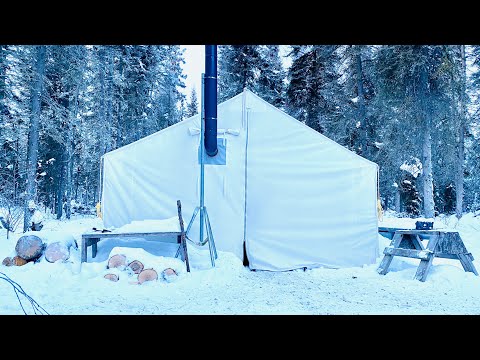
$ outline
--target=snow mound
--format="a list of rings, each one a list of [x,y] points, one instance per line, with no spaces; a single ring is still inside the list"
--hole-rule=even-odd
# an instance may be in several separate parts
[[[163,220],[151,219],[139,221],[133,221],[130,223],[116,229],[115,230],[116,233],[126,233],[159,232],[179,232],[181,231],[178,217],[171,217]]]

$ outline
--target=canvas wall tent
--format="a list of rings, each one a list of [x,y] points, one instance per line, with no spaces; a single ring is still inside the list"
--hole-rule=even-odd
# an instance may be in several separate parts
[[[301,268],[327,267],[336,268],[358,266],[374,263],[378,255],[377,211],[376,207],[378,166],[322,135],[266,102],[249,90],[245,90],[236,96],[218,105],[218,140],[225,150],[224,164],[205,164],[205,205],[208,212],[217,250],[232,252],[243,259],[245,249],[251,269],[279,271]],[[176,200],[181,199],[183,216],[187,225],[199,201],[200,173],[199,169],[200,115],[196,115],[142,139],[108,153],[103,156],[102,203],[104,225],[118,227],[136,220],[169,218],[176,215]],[[198,226],[188,234],[194,241],[198,241]]]

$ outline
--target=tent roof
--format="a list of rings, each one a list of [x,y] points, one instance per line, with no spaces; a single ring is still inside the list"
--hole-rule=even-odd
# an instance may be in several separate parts
[[[367,166],[371,165],[377,167],[379,165],[353,152],[326,136],[311,128],[285,112],[269,103],[245,87],[244,91],[229,99],[217,105],[220,111],[222,107],[226,107],[231,103],[240,99],[244,96],[251,97],[256,100],[261,102],[274,111],[278,112],[281,116],[288,121],[294,121],[297,126],[303,127],[317,136],[329,142],[330,142],[347,156],[364,163]],[[184,120],[149,135],[136,141],[111,151],[101,156],[109,156],[118,152],[122,152],[132,147],[137,146],[143,142],[147,142],[153,138],[169,132],[179,126],[186,126],[191,123],[197,121],[201,114],[196,114]]]

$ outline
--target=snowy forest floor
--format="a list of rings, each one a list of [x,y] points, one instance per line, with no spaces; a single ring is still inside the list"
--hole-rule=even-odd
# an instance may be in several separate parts
[[[192,269],[190,273],[186,272],[181,260],[173,258],[177,246],[156,246],[154,242],[134,241],[126,242],[105,240],[99,243],[97,257],[91,260],[89,251],[88,263],[80,264],[80,250],[71,249],[70,259],[66,262],[49,263],[45,260],[20,266],[0,266],[0,314],[35,314],[35,309],[22,294],[17,294],[10,283],[1,279],[2,273],[14,281],[49,314],[65,315],[186,314],[279,314],[351,315],[368,314],[463,314],[467,315],[480,314],[480,277],[464,271],[459,261],[435,258],[425,283],[413,279],[420,260],[395,257],[386,275],[379,275],[376,270],[383,256],[382,251],[391,241],[379,234],[379,256],[375,264],[341,269],[321,268],[281,272],[251,271],[233,254],[219,251],[215,268],[210,267],[209,253],[192,246],[188,248]],[[131,256],[141,256],[158,268],[173,267],[180,275],[170,282],[161,279],[133,286],[130,275],[121,274],[119,282],[112,282],[103,278],[109,256],[118,251],[131,251]],[[435,226],[458,230],[468,250],[473,254],[475,267],[480,270],[480,218],[468,212],[458,222],[455,216],[440,216],[435,219]],[[92,227],[102,227],[101,220],[92,216],[78,216],[68,221],[48,219],[41,233],[54,235],[56,239],[72,237],[80,244],[81,234]],[[5,229],[0,229],[0,259],[11,256],[21,232],[12,234],[6,240]],[[388,212],[379,226],[411,226],[416,219],[400,218]]]

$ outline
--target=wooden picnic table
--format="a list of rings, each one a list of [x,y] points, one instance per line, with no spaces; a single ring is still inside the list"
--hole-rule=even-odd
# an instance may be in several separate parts
[[[439,229],[426,230],[406,229],[394,229],[393,235],[390,245],[383,250],[384,256],[377,270],[382,275],[386,274],[394,256],[398,256],[419,259],[420,263],[414,278],[421,281],[425,281],[429,270],[435,257],[459,260],[462,266],[466,272],[472,272],[478,276],[478,274],[473,263],[474,257],[466,248],[458,232],[454,231]],[[428,240],[426,248],[421,241]]]
[[[97,243],[102,240],[110,238],[124,239],[127,238],[138,238],[146,240],[153,240],[165,243],[175,243],[180,245],[175,255],[175,258],[180,254],[183,261],[185,261],[187,272],[190,272],[190,268],[187,250],[185,233],[182,215],[181,212],[181,204],[179,199],[177,202],[180,231],[157,231],[135,232],[127,232],[116,230],[111,231],[107,229],[95,230],[88,231],[82,234],[81,259],[81,263],[87,262],[87,248],[91,246],[92,258],[95,258],[97,253]]]

